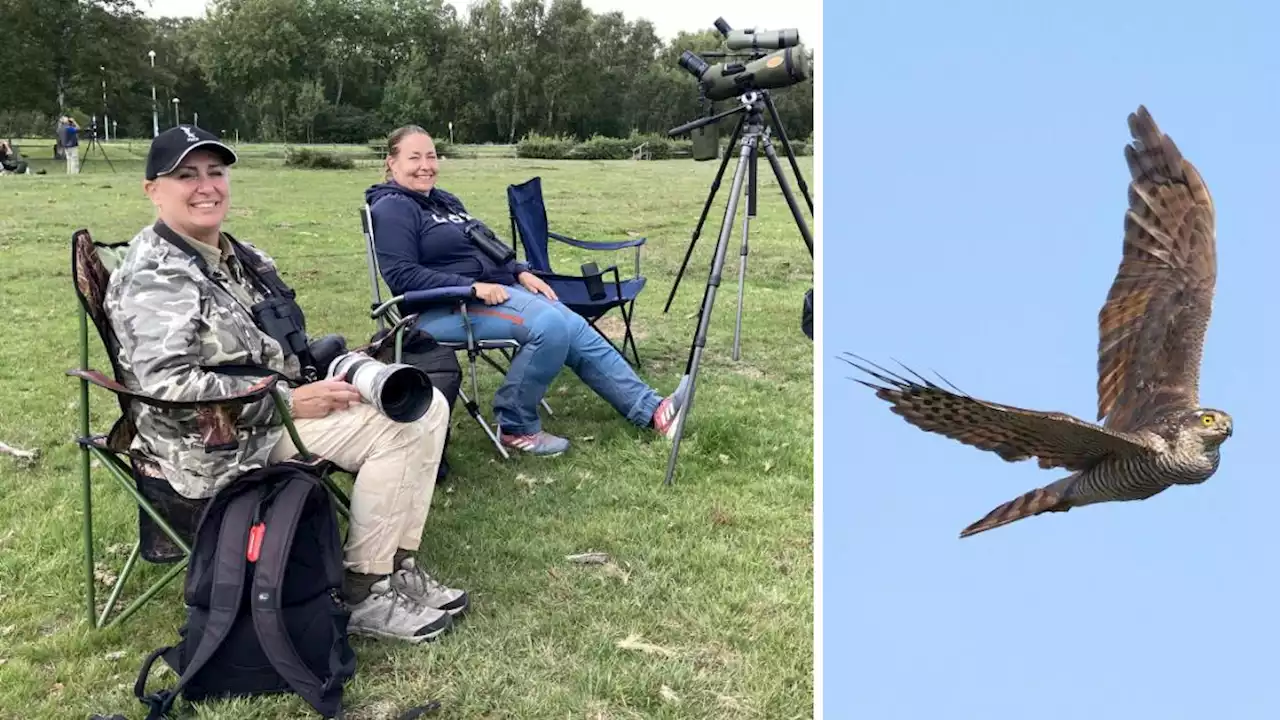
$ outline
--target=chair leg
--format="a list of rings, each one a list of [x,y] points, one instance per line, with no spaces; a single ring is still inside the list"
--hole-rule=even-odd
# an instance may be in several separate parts
[[[98,619],[95,626],[101,628],[105,623],[107,618],[118,599],[125,582],[132,573],[137,561],[141,554],[141,540],[136,541],[131,552],[127,559]]]
[[[600,319],[598,316],[597,318],[587,321],[590,326],[616,351],[626,359],[625,352],[621,349],[594,323]]]
[[[492,364],[493,360],[483,353],[478,351],[468,351],[468,366],[472,389],[472,393],[470,397],[460,387],[459,394],[468,412],[482,428],[502,457],[509,460],[510,456],[503,445],[494,429],[490,427],[481,414],[477,401],[479,394],[476,362],[477,356]]]
[[[619,306],[624,318],[625,334],[623,344],[624,353],[628,342],[630,343],[633,355],[635,359],[635,366],[638,371],[641,367],[641,363],[631,325],[632,320],[634,316],[634,308],[635,300],[630,301],[632,302]]]
[[[321,479],[327,490],[336,501],[336,511],[342,516],[349,519],[351,502],[349,496],[338,486],[331,473],[325,472]]]
[[[181,560],[145,592],[137,598],[108,624],[105,626],[108,628],[116,626],[122,623],[126,620],[182,572],[186,569],[189,561],[189,555]]]
[[[94,623],[96,606],[95,589],[92,514],[91,460],[89,446],[80,444],[81,460],[83,523],[82,531],[84,548],[87,614],[87,618],[90,624]],[[82,438],[88,438],[90,434],[90,414],[89,383],[82,378],[79,382],[80,400],[79,404],[80,424],[80,434]],[[82,310],[79,314],[80,346],[80,365],[82,369],[88,369],[87,313]]]
[[[92,512],[91,463],[90,453],[87,447],[81,446],[82,466],[83,540],[84,549],[87,613],[88,620],[91,624],[95,623],[96,608],[93,539]]]
[[[107,623],[107,619],[119,598],[125,583],[135,572],[141,552],[141,538],[136,542],[132,551],[127,559],[100,615],[96,611],[96,607],[90,606],[90,621],[95,629],[114,627],[124,622],[167,585],[175,577],[185,569],[189,561],[191,549],[166,520],[161,516],[132,483],[126,465],[112,454],[93,448],[85,448],[86,457],[92,455],[99,459],[109,474],[156,524],[184,553],[184,557],[161,578],[148,587],[146,591]],[[89,582],[93,584],[92,545],[86,548],[86,556],[89,560]],[[92,585],[88,596],[93,597]]]
[[[463,401],[464,406],[473,418],[478,423],[489,438],[501,456],[505,459],[509,460],[510,456],[503,445],[495,432],[489,425],[480,412],[477,404],[474,399],[470,398],[464,390],[459,390],[459,396]]]

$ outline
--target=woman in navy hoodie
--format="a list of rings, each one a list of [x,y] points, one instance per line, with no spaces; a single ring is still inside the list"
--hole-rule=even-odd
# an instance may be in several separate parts
[[[476,247],[462,229],[471,218],[458,198],[435,186],[439,163],[431,136],[419,126],[405,126],[389,135],[386,182],[369,187],[365,195],[373,218],[376,249],[382,275],[394,294],[452,286],[470,286],[476,299],[468,311],[476,339],[514,339],[522,345],[495,397],[494,404],[503,446],[538,455],[557,455],[568,449],[569,441],[542,430],[537,406],[554,378],[565,365],[631,422],[673,437],[678,414],[689,394],[687,375],[670,396],[664,398],[639,378],[623,357],[578,315],[559,302],[552,289],[520,262],[499,264]],[[438,340],[451,343],[466,340],[462,318],[451,307],[422,312],[417,326]]]

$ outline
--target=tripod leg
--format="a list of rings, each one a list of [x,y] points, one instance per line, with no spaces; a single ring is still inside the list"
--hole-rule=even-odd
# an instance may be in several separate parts
[[[716,193],[720,186],[721,181],[731,155],[732,149],[737,142],[744,124],[746,117],[744,113],[739,119],[732,134],[705,202],[698,222],[692,235],[691,240],[663,310],[664,314],[668,312],[682,277],[686,269]]]
[[[766,106],[769,111],[773,124],[783,145],[785,153],[796,176],[797,182],[806,201],[811,214],[814,212],[813,202],[786,133],[771,97],[766,93],[764,99]]]
[[[756,204],[757,192],[758,153],[754,149],[748,160],[748,174],[746,188],[747,210],[743,217],[742,238],[740,253],[737,295],[737,307],[734,337],[732,349],[732,359],[737,362],[740,358],[740,345],[746,276],[746,270],[749,241],[749,228],[751,220],[756,217],[757,211]]]
[[[811,233],[805,221],[791,189],[782,170],[781,165],[770,139],[766,135],[763,140],[765,154],[769,161],[785,199],[791,211],[811,256],[813,255],[813,242]]]
[[[669,486],[672,482],[680,444],[688,415],[695,401],[697,374],[705,344],[716,292],[719,285],[729,239],[750,156],[756,151],[756,135],[750,134],[743,142],[738,164],[734,176],[711,267],[697,328],[691,349],[687,372],[689,376],[689,394],[676,419],[676,429],[664,483]]]

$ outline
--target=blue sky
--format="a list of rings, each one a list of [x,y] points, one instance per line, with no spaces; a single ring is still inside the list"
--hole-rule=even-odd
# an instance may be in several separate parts
[[[823,101],[824,703],[826,718],[983,720],[1280,718],[1280,694],[1272,689],[1280,666],[1280,464],[1270,462],[1280,444],[1276,415],[1280,241],[1280,11],[1272,3],[862,2],[824,5]],[[908,425],[850,376],[857,372],[835,358],[844,351],[940,374],[974,396],[1010,404],[1095,418],[1097,314],[1119,262],[1126,197],[1126,116],[1142,103],[1206,178],[1218,207],[1219,289],[1204,356],[1200,400],[1231,412],[1236,422],[1218,474],[1203,486],[1172,489],[1148,501],[1097,506],[1028,519],[961,541],[957,532],[999,504],[1063,475],[1026,462],[1015,464]]]

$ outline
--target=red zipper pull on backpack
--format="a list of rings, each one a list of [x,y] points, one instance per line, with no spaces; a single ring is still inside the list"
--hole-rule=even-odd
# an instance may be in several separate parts
[[[256,562],[259,557],[265,534],[265,523],[259,522],[250,528],[247,548],[246,557],[249,562]]]

